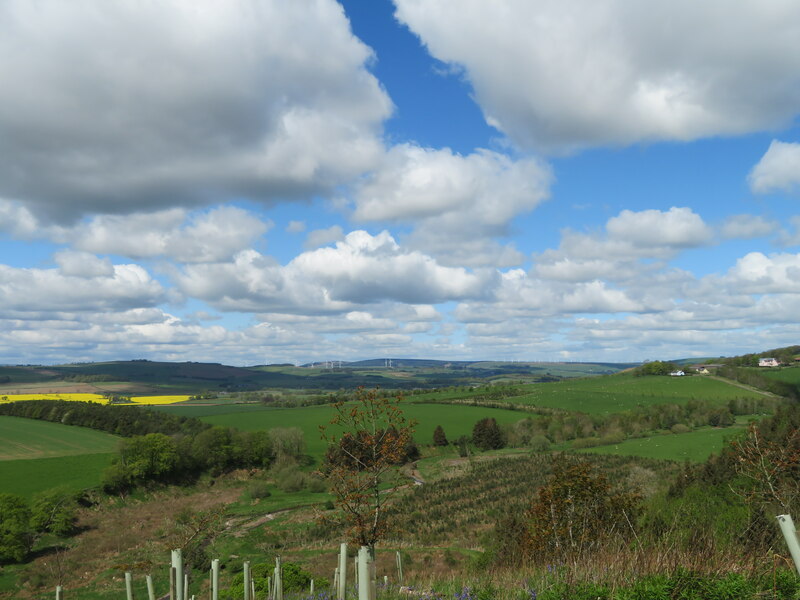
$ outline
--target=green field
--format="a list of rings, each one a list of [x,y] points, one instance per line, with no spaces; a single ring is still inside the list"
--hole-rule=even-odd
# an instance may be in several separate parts
[[[532,392],[504,401],[596,414],[616,413],[644,406],[663,404],[684,404],[692,400],[700,400],[716,402],[723,404],[734,398],[760,398],[766,394],[745,389],[724,381],[702,376],[673,377],[661,376],[636,377],[626,373],[599,378],[581,379],[525,386]]]
[[[771,369],[761,368],[758,373],[770,379],[796,385],[800,384],[800,367],[783,367],[776,369]]]
[[[169,412],[184,414],[181,410],[192,409],[229,409],[225,414],[218,413],[200,417],[206,422],[227,427],[234,427],[244,431],[267,430],[278,427],[298,427],[304,432],[308,453],[315,456],[322,456],[327,445],[320,437],[319,425],[328,425],[335,412],[330,405],[312,407],[281,409],[246,407],[240,406],[234,411],[230,411],[230,407],[187,407],[183,409],[176,407]],[[403,409],[406,418],[417,420],[415,438],[419,444],[430,444],[436,425],[442,425],[448,438],[452,440],[462,435],[471,435],[474,424],[479,420],[486,417],[494,417],[499,424],[516,422],[530,415],[522,412],[480,407],[416,404],[404,404]]]
[[[723,448],[726,440],[744,431],[744,427],[740,426],[725,428],[705,428],[685,434],[667,434],[627,440],[618,444],[578,450],[581,452],[599,454],[608,454],[680,461],[687,460],[694,462],[703,462],[713,453],[717,453]]]
[[[75,492],[100,485],[103,470],[109,465],[114,454],[106,454],[92,454],[23,460],[0,461],[0,490],[28,497],[44,490],[56,487],[64,487]]]
[[[76,427],[29,419],[5,416],[0,416],[0,461],[2,461],[103,453],[113,452],[121,438],[109,434],[82,427]]]

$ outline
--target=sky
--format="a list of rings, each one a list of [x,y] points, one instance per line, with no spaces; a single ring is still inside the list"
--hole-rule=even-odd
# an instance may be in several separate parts
[[[591,361],[613,362],[732,355],[799,343],[800,298],[800,4],[791,0],[651,0],[345,0],[70,0],[4,0],[0,13],[0,364],[45,364],[134,359],[215,362],[235,365],[408,357],[450,360]]]

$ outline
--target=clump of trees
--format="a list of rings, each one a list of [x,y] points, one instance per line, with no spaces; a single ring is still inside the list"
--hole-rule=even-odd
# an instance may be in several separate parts
[[[472,442],[480,449],[485,451],[499,449],[505,447],[506,443],[504,435],[497,422],[494,418],[484,418],[475,423],[472,432]]]
[[[277,428],[270,431],[243,432],[230,428],[214,426],[193,435],[169,435],[154,433],[123,440],[112,464],[104,473],[102,482],[103,488],[107,493],[125,493],[138,486],[154,484],[181,484],[194,482],[203,472],[215,476],[240,468],[267,468],[276,460],[296,462],[302,458],[305,448],[302,432],[296,428],[283,429]]]
[[[63,538],[74,533],[77,504],[77,494],[61,489],[53,489],[37,494],[31,502],[21,496],[8,493],[0,493],[0,564],[25,561],[36,541],[44,534],[52,534]]]
[[[661,376],[668,375],[672,372],[678,370],[678,366],[674,362],[656,361],[650,361],[635,369],[633,372],[635,376]]]
[[[0,404],[0,415],[14,416],[85,427],[107,432],[124,437],[153,433],[172,434],[193,434],[211,427],[198,419],[142,409],[141,407],[111,406],[88,402],[56,400],[30,400]]]
[[[501,564],[515,566],[532,563],[541,564],[563,563],[583,559],[611,544],[627,544],[635,539],[634,523],[642,500],[638,493],[614,488],[604,474],[595,472],[590,463],[558,455],[552,462],[552,473],[523,513],[513,512],[499,523],[496,533],[496,560]]]
[[[448,441],[446,435],[442,426],[438,424],[434,431],[433,436],[433,445],[438,447],[447,446],[449,442]]]

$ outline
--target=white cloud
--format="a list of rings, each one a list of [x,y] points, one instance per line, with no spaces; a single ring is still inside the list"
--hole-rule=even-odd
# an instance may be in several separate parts
[[[114,268],[110,260],[106,259],[102,259],[92,254],[69,250],[65,250],[57,253],[54,257],[61,273],[66,276],[85,278],[101,277],[114,275]]]
[[[191,212],[181,208],[173,208],[154,212],[96,216],[71,226],[44,224],[23,205],[7,201],[0,204],[0,228],[19,238],[39,238],[70,245],[80,250],[97,254],[113,254],[135,259],[166,257],[183,263],[224,261],[251,245],[274,225],[270,221],[264,221],[248,211],[232,206],[223,206],[204,211]]]
[[[752,252],[739,259],[722,279],[726,284],[735,288],[739,293],[752,294],[785,293],[800,293],[800,254],[774,254],[767,256],[760,252]]]
[[[289,233],[300,233],[306,231],[306,223],[303,221],[295,220],[291,220],[286,227],[285,231]]]
[[[368,170],[383,152],[380,127],[392,109],[388,96],[364,66],[372,52],[352,34],[341,6],[332,0],[262,1],[165,0],[160,2],[75,0],[66,4],[57,0],[9,0],[0,4],[0,78],[4,83],[0,106],[0,197],[20,199],[40,213],[63,220],[91,212],[115,213],[152,210],[167,205],[209,204],[233,196],[266,201],[307,196],[334,187]]]
[[[299,313],[316,315],[354,310],[357,305],[386,301],[415,304],[429,304],[474,297],[489,297],[498,278],[493,271],[470,272],[463,268],[444,267],[428,256],[416,251],[406,251],[385,231],[375,236],[363,231],[353,231],[333,247],[326,247],[302,253],[285,266],[252,250],[240,252],[231,263],[187,265],[177,278],[180,289],[189,296],[201,299],[222,310]]]
[[[720,228],[720,233],[723,238],[728,239],[751,239],[766,236],[774,233],[778,228],[778,223],[766,219],[757,215],[744,214],[740,215],[734,215],[727,217]]]
[[[650,210],[636,212],[625,210],[607,221],[604,234],[588,234],[567,230],[563,231],[559,248],[547,250],[536,256],[532,273],[544,279],[575,282],[599,280],[616,281],[633,281],[664,267],[663,261],[673,257],[681,251],[710,244],[713,239],[713,232],[701,217],[688,208],[671,207],[668,211]],[[646,262],[657,258],[659,262]]]
[[[60,269],[18,269],[0,264],[0,280],[4,281],[0,289],[0,310],[13,310],[23,315],[40,311],[88,312],[105,311],[116,311],[157,305],[168,297],[164,288],[141,267],[133,264],[116,265],[109,271],[106,262],[96,258],[86,260],[82,266],[76,263],[79,256],[73,253],[62,253],[57,256]]]
[[[763,194],[781,191],[791,191],[800,186],[800,144],[782,142],[774,139],[765,154],[751,171],[748,177],[750,188],[754,193]]]
[[[416,227],[407,241],[412,247],[434,255],[448,265],[491,266],[511,266],[523,261],[523,256],[512,247],[500,245],[495,239],[506,235],[509,222],[517,216],[531,211],[547,198],[553,177],[549,167],[534,158],[515,160],[503,154],[482,149],[463,157],[446,148],[437,150],[408,144],[401,144],[391,149],[378,169],[356,189],[354,219],[362,221],[413,223]]]
[[[668,211],[648,210],[638,212],[624,210],[616,217],[610,218],[605,227],[611,239],[630,243],[637,248],[666,248],[678,249],[702,246],[712,239],[712,231],[703,221],[701,217],[688,208],[671,207]]]
[[[340,241],[344,239],[344,233],[341,227],[337,225],[334,225],[325,229],[319,229],[309,232],[303,246],[308,249],[312,249],[327,245],[331,243]]]
[[[538,2],[517,0],[489,3],[479,0],[395,0],[397,18],[419,36],[433,57],[463,69],[488,122],[523,147],[560,151],[592,146],[662,140],[688,140],[717,135],[734,135],[789,124],[800,109],[800,36],[795,25],[800,19],[800,4],[778,0],[744,0],[733,4],[719,0],[698,3],[690,0],[661,0],[643,3],[636,0],[565,0]]]

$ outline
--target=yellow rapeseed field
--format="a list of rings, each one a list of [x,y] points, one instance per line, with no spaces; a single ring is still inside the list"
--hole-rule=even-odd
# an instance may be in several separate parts
[[[144,405],[153,405],[172,404],[185,401],[189,399],[189,396],[185,395],[168,395],[166,396],[135,396],[130,398],[133,403]]]
[[[75,401],[92,402],[102,404],[108,404],[108,399],[99,394],[89,393],[45,393],[23,394],[0,394],[0,403],[31,400],[54,400]],[[188,400],[190,396],[184,395],[170,395],[166,396],[134,396],[130,398],[132,403],[140,405],[157,405],[172,404]]]

